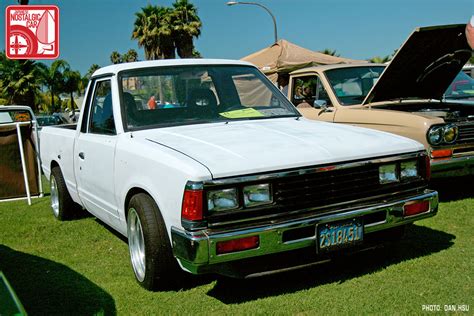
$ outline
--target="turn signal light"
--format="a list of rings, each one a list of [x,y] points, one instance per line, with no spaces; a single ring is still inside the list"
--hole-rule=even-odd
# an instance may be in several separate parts
[[[451,157],[453,153],[454,152],[450,149],[445,149],[441,150],[433,150],[431,153],[431,157],[434,158],[444,158]]]
[[[219,242],[216,245],[216,252],[218,255],[228,253],[257,248],[259,245],[259,236],[252,236],[248,237]]]
[[[429,210],[430,205],[429,201],[420,201],[422,202],[411,203],[413,204],[408,204],[404,205],[404,216],[410,216],[426,212]]]
[[[194,221],[203,220],[203,190],[185,190],[182,204],[182,208],[181,215],[183,219]]]

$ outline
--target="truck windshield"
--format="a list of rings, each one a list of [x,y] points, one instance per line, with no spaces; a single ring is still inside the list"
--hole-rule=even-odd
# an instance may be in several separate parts
[[[365,67],[352,67],[327,70],[325,73],[333,90],[341,105],[350,105],[361,104],[367,95],[382,73],[385,67],[383,66],[369,66]]]
[[[136,130],[167,126],[228,121],[300,116],[291,104],[266,77],[253,67],[245,66],[217,65],[202,65],[194,66],[156,67],[130,71],[120,72],[121,92],[121,102],[125,116],[126,130]]]

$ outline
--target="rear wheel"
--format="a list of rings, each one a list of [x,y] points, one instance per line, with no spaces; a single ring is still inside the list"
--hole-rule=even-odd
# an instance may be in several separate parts
[[[52,168],[51,172],[50,183],[51,205],[54,217],[62,221],[67,220],[73,218],[74,214],[77,209],[77,205],[72,199],[67,189],[60,167],[57,166]]]
[[[171,247],[165,225],[159,209],[153,199],[148,195],[144,193],[139,193],[131,198],[128,208],[127,227],[128,242],[131,262],[137,282],[143,287],[148,290],[163,289],[169,288],[175,285],[179,274],[179,267],[176,260],[173,256]]]

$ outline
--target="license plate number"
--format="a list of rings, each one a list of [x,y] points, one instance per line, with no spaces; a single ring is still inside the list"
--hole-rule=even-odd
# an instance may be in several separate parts
[[[354,219],[349,221],[329,223],[321,225],[318,225],[317,231],[318,241],[318,247],[319,251],[323,252],[335,250],[352,246],[361,243],[363,240],[363,225],[361,220],[357,219]]]

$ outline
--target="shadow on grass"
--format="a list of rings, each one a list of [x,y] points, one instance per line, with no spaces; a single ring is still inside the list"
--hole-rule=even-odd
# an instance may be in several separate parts
[[[226,304],[235,304],[298,291],[336,282],[341,283],[354,278],[381,270],[391,265],[412,259],[429,255],[449,248],[453,243],[455,236],[447,233],[420,226],[412,225],[407,230],[405,237],[398,242],[386,244],[385,246],[376,249],[358,253],[349,256],[337,257],[330,262],[304,269],[268,276],[245,280],[225,278],[218,279],[216,286],[206,294],[217,299]]]
[[[30,315],[41,314],[47,315],[54,314],[81,314],[88,315],[97,314],[112,315],[116,314],[115,302],[109,294],[83,276],[64,265],[36,256],[16,251],[0,244],[0,268],[6,276],[26,310]]]
[[[454,201],[467,198],[474,198],[474,189],[473,184],[474,180],[474,176],[468,176],[464,177],[451,178],[439,179],[433,179],[429,187],[439,192],[439,200],[442,202],[447,202]]]

